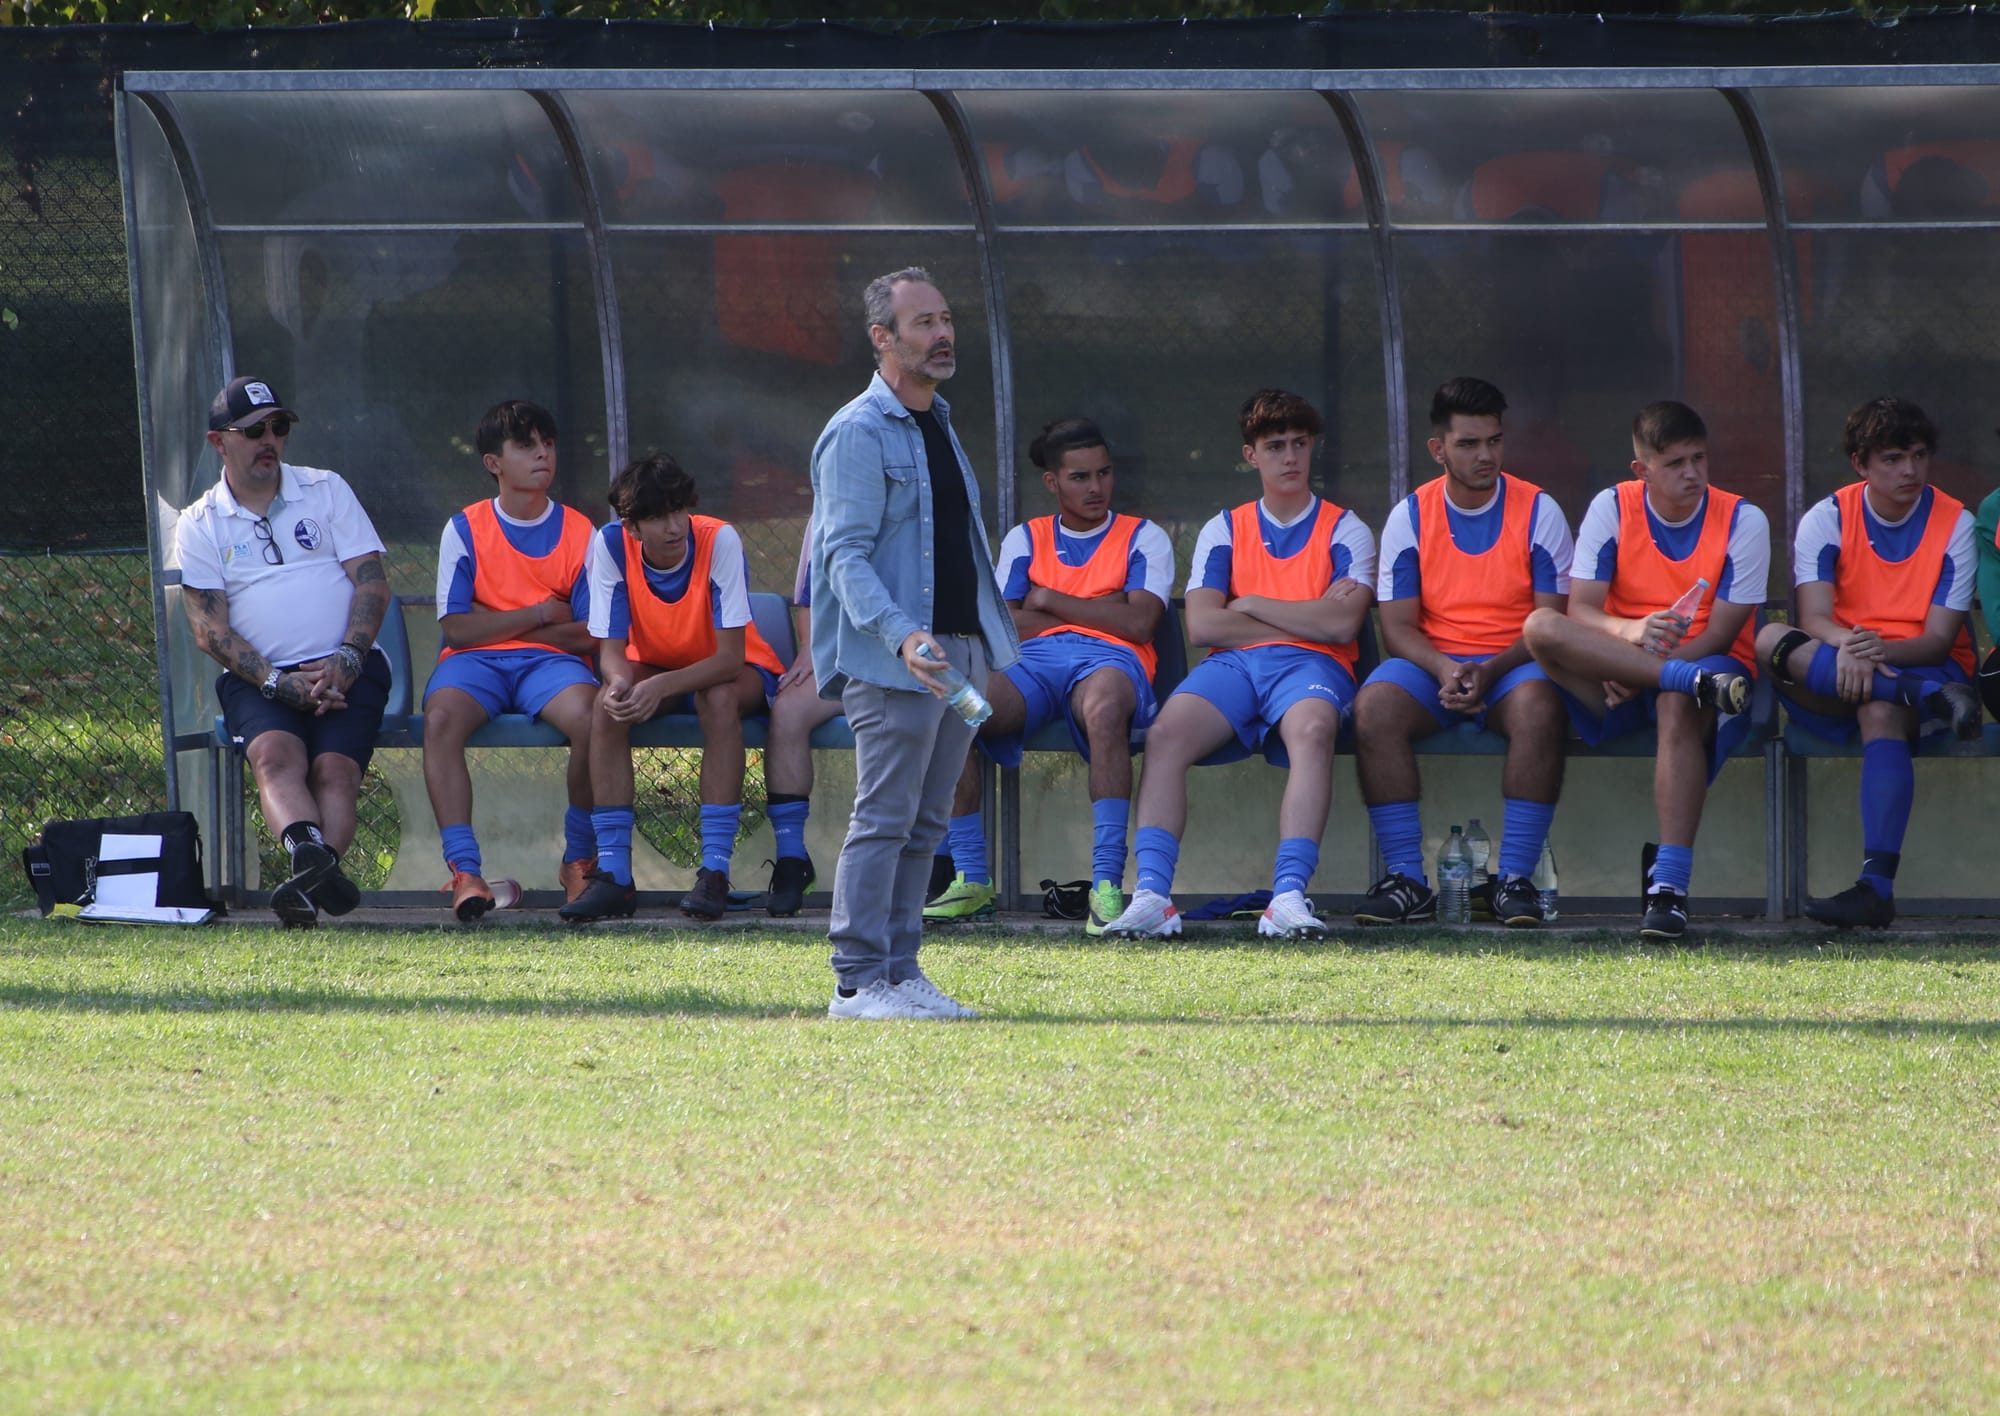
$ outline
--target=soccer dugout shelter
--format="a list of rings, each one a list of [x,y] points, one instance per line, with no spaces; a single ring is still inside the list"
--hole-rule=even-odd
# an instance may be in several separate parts
[[[858,296],[872,275],[920,263],[955,303],[961,364],[945,391],[981,482],[992,534],[1051,507],[1024,450],[1039,425],[1074,413],[1100,422],[1118,467],[1117,507],[1159,521],[1186,562],[1206,518],[1256,494],[1233,417],[1252,388],[1287,386],[1326,413],[1320,489],[1380,530],[1388,507],[1435,471],[1423,448],[1429,390],[1459,372],[1487,376],[1507,392],[1507,467],[1552,492],[1575,527],[1593,493],[1628,475],[1631,414],[1659,397],[1689,401],[1709,423],[1715,480],[1762,505],[1773,525],[1770,612],[1787,612],[1791,536],[1802,510],[1849,478],[1838,435],[1846,408],[1881,391],[1916,398],[1946,430],[1935,480],[1972,505],[1992,483],[1993,266],[2000,253],[2000,65],[1706,68],[767,68],[125,72],[114,108],[127,219],[145,484],[153,521],[160,687],[171,802],[204,815],[224,881],[257,896],[256,851],[230,825],[243,790],[217,743],[212,664],[192,647],[177,600],[172,521],[219,473],[202,435],[209,396],[237,372],[268,376],[303,417],[286,456],[345,475],[382,532],[410,643],[412,713],[435,655],[434,560],[443,522],[489,487],[469,442],[479,412],[504,396],[542,401],[561,423],[559,496],[603,522],[606,481],[632,455],[671,450],[700,482],[703,509],[741,528],[755,591],[789,591],[810,506],[808,455],[819,428],[870,376]],[[1697,849],[1697,909],[1780,916],[1844,883],[1859,851],[1855,756],[1784,732],[1768,730],[1714,784]],[[1639,843],[1652,835],[1651,758],[1644,743],[1572,761],[1553,835],[1568,910],[1632,908]],[[1038,752],[988,794],[1002,899],[1023,904],[1035,878],[1077,876],[1090,848],[1084,765],[1070,752]],[[1197,896],[1265,885],[1282,775],[1255,760],[1193,774],[1183,887]],[[1925,752],[1899,903],[1904,910],[1981,911],[1994,904],[1952,845],[1985,823],[1992,767]],[[543,748],[474,753],[477,814],[491,873],[553,887],[561,803],[561,759]],[[427,900],[442,873],[408,717],[393,717],[377,760],[401,819],[380,901]],[[1422,760],[1430,850],[1454,821],[1502,816],[1495,744],[1447,739]],[[1366,889],[1376,864],[1349,758],[1343,753],[1316,891],[1328,904]],[[848,755],[818,751],[811,848],[827,886],[852,799]],[[693,862],[642,861],[641,888],[684,888]],[[767,829],[738,844],[737,886],[760,883]]]

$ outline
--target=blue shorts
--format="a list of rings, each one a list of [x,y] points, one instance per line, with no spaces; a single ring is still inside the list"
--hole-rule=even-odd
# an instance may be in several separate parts
[[[1260,749],[1273,766],[1288,767],[1289,759],[1276,728],[1284,713],[1301,701],[1314,698],[1333,704],[1344,722],[1350,714],[1356,689],[1353,677],[1343,664],[1324,653],[1288,645],[1269,645],[1246,649],[1221,650],[1210,654],[1190,672],[1175,692],[1198,696],[1221,712],[1234,732],[1235,740],[1200,760],[1204,766],[1239,760]]]
[[[1488,711],[1522,683],[1539,680],[1548,682],[1546,673],[1531,659],[1504,674],[1488,692],[1486,709],[1473,713],[1448,710],[1439,701],[1439,683],[1429,672],[1414,662],[1399,657],[1384,660],[1370,675],[1364,686],[1385,682],[1402,688],[1430,713],[1440,730],[1459,724],[1472,724],[1476,729],[1484,730]],[[1484,662],[1494,655],[1447,655],[1459,663]]]
[[[366,769],[379,732],[392,681],[390,666],[379,648],[368,655],[361,675],[347,691],[347,708],[318,716],[263,697],[258,687],[233,674],[223,674],[215,685],[227,732],[239,753],[266,731],[283,731],[303,741],[309,761],[329,753],[349,757]]]
[[[1657,705],[1661,690],[1646,690],[1601,714],[1557,684],[1578,738],[1591,747],[1657,725]],[[1751,714],[1747,712],[1719,717],[1708,742],[1708,780],[1712,785],[1723,764],[1749,735]],[[1694,661],[1700,669],[1711,673],[1731,672],[1754,678],[1750,667],[1731,655],[1715,654]]]
[[[440,688],[456,688],[474,699],[490,718],[509,712],[538,715],[556,696],[575,684],[597,686],[597,678],[586,661],[577,655],[533,649],[510,649],[489,651],[474,650],[455,653],[438,661],[425,690],[425,705]]]
[[[1122,671],[1135,689],[1135,704],[1131,726],[1131,739],[1137,740],[1157,715],[1157,702],[1138,656],[1129,649],[1086,635],[1066,633],[1023,641],[1020,661],[1003,672],[1023,698],[1027,713],[1020,733],[976,740],[981,750],[1002,767],[1018,767],[1022,761],[1024,741],[1059,716],[1065,721],[1076,750],[1088,761],[1091,753],[1084,727],[1075,717],[1072,694],[1085,679],[1107,667]]]
[[[1797,704],[1786,691],[1787,685],[1781,680],[1775,683],[1779,693],[1785,697],[1786,717],[1809,733],[1833,743],[1853,742],[1859,738],[1859,719],[1852,711],[1842,714],[1828,714]],[[1913,675],[1928,683],[1950,683],[1971,684],[1972,680],[1955,659],[1949,658],[1940,664],[1899,668],[1894,672]],[[1920,720],[1918,733],[1943,729],[1945,724],[1934,720]]]

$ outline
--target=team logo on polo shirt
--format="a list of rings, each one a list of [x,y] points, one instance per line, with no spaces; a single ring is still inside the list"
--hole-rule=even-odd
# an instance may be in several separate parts
[[[295,526],[293,533],[295,541],[304,549],[310,551],[318,549],[323,538],[321,529],[316,521],[310,518],[301,518]]]

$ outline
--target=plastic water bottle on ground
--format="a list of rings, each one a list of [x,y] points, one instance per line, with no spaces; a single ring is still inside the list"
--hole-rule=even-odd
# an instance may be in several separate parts
[[[1531,880],[1532,885],[1536,889],[1545,922],[1555,922],[1558,918],[1559,891],[1557,870],[1551,844],[1546,841]]]
[[[932,651],[931,646],[927,643],[919,645],[915,652],[925,658],[927,662],[939,665],[937,676],[946,689],[945,701],[969,726],[978,727],[991,716],[992,708],[985,696],[973,686],[964,674]]]
[[[508,909],[517,907],[523,897],[523,887],[516,879],[502,877],[488,880],[487,884],[493,895],[495,909]]]
[[[1441,924],[1461,926],[1470,925],[1470,894],[1472,882],[1472,857],[1460,826],[1453,825],[1440,851],[1437,861],[1439,888],[1438,918]]]
[[[1470,853],[1472,864],[1471,884],[1474,890],[1484,889],[1491,881],[1490,863],[1493,849],[1493,842],[1477,818],[1471,818],[1465,832],[1465,843]]]

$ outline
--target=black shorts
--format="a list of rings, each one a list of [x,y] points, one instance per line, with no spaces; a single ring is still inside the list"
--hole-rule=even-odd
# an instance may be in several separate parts
[[[240,754],[254,738],[270,731],[283,731],[303,741],[309,761],[329,752],[350,757],[365,769],[369,762],[387,703],[392,680],[390,666],[381,650],[374,650],[364,662],[362,675],[347,691],[348,707],[319,716],[264,697],[260,689],[234,674],[223,674],[216,683],[227,733]]]

